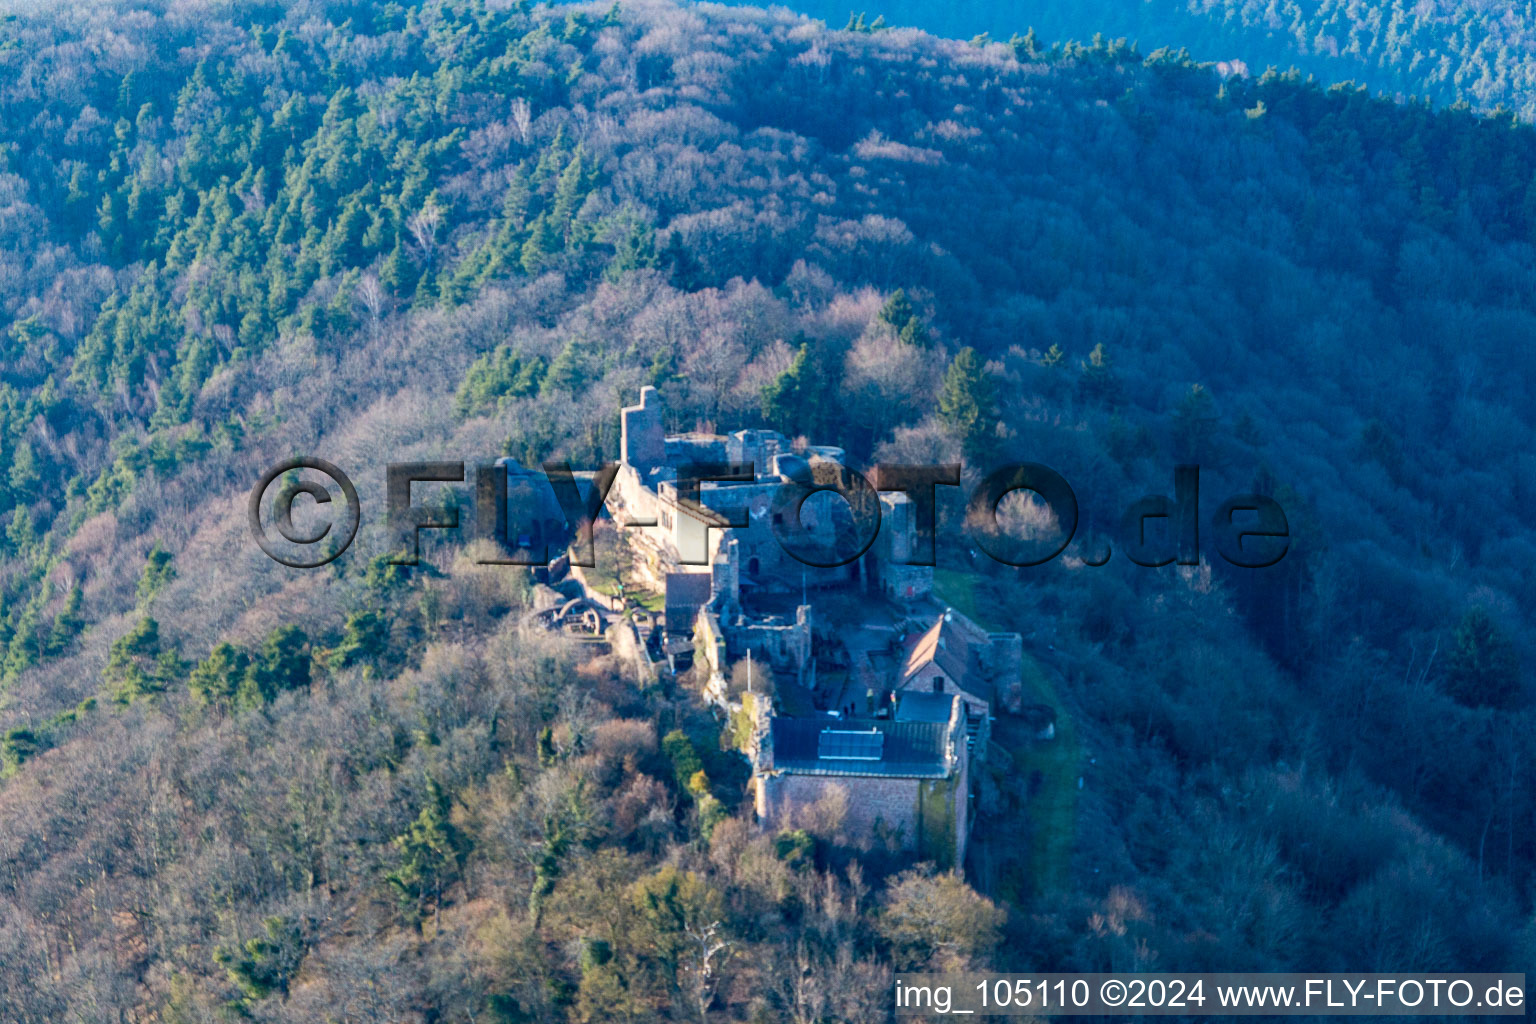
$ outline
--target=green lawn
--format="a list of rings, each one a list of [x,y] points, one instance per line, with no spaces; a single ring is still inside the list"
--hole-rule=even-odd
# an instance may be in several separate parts
[[[1026,692],[1058,709],[1055,740],[1047,742],[1029,742],[1012,752],[1027,779],[1037,770],[1043,778],[1040,787],[1029,803],[1032,826],[1031,873],[1037,892],[1057,891],[1067,885],[1075,830],[1077,780],[1081,773],[1081,748],[1073,719],[1062,711],[1054,689],[1032,660],[1025,660]],[[1034,685],[1029,680],[1032,672],[1038,681]]]
[[[990,582],[964,570],[934,568],[934,591],[939,600],[985,626],[984,616],[977,612],[977,590],[993,590]]]
[[[664,610],[665,604],[663,595],[639,588],[633,588],[625,593],[629,602],[654,614],[658,614]]]
[[[1051,679],[1026,650],[1021,668],[1026,702],[1048,704],[1057,711],[1055,740],[1034,743],[1022,728],[998,728],[993,739],[1003,744],[1015,761],[1021,776],[1028,780],[1037,770],[1042,778],[1039,788],[1027,803],[1032,825],[1029,858],[1031,880],[1037,893],[1055,891],[1066,886],[1075,832],[1077,780],[1080,774],[1081,748],[1074,721],[1067,713]],[[1008,628],[992,619],[983,609],[994,607],[1005,599],[995,582],[961,570],[935,569],[935,593],[937,598],[991,631]]]
[[[593,590],[607,596],[617,596],[619,592],[619,579],[612,570],[612,565],[605,565],[600,562],[598,566],[582,567],[582,574],[588,586]]]
[[[599,558],[599,565],[591,567],[583,567],[582,572],[589,587],[594,591],[610,597],[617,597],[620,593],[618,576],[614,573],[612,563],[606,564]],[[654,613],[660,613],[664,608],[664,596],[632,584],[625,589],[624,595],[628,603],[638,606]]]

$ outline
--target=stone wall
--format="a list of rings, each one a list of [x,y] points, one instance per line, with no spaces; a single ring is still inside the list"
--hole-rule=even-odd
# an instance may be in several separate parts
[[[625,464],[644,470],[661,464],[665,457],[665,439],[661,399],[655,387],[647,385],[641,389],[640,404],[621,409],[621,459]]]
[[[958,772],[946,778],[935,779],[797,774],[762,774],[756,778],[755,804],[760,823],[771,832],[810,825],[813,805],[841,789],[846,808],[841,831],[852,839],[875,838],[878,828],[898,838],[898,848],[946,868],[963,865],[969,830],[968,771],[962,758]]]
[[[841,830],[851,838],[873,837],[877,824],[898,837],[900,849],[916,852],[919,833],[917,815],[919,803],[918,780],[913,778],[851,777],[786,773],[774,775],[760,775],[757,779],[756,805],[760,822],[771,831],[801,827],[809,823],[808,809],[835,790],[841,789],[845,795],[846,811]]]
[[[1013,713],[1020,713],[1024,702],[1022,674],[1023,660],[1022,637],[1017,633],[990,633],[987,662],[993,678],[998,702],[1003,708]]]
[[[916,525],[911,501],[903,493],[884,493],[880,496],[882,515],[880,532],[864,559],[868,579],[877,582],[883,596],[898,604],[915,605],[928,599],[933,587],[933,567],[907,564],[914,555]]]
[[[744,618],[722,624],[728,642],[727,653],[732,662],[744,656],[749,649],[779,670],[795,672],[798,683],[804,684],[803,675],[812,658],[813,640],[811,605],[799,605],[794,620],[779,616],[758,619]]]
[[[707,674],[706,694],[718,703],[724,703],[727,699],[727,673],[729,669],[725,639],[716,614],[704,610],[696,618],[694,631],[695,665]]]

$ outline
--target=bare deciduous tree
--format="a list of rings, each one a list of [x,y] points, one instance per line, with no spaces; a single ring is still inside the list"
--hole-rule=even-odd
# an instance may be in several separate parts
[[[523,97],[518,97],[513,100],[511,112],[512,124],[521,143],[526,146],[532,141],[532,112],[530,103]]]
[[[438,232],[443,224],[444,216],[442,208],[433,200],[429,198],[422,208],[408,218],[407,225],[416,248],[420,253],[425,264],[431,266],[438,247]]]
[[[375,331],[380,320],[387,300],[387,294],[377,276],[369,271],[360,278],[354,293],[355,300],[368,315],[370,333]]]

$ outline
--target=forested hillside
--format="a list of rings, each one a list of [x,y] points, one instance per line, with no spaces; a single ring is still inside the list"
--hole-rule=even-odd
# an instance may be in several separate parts
[[[967,39],[982,35],[1002,41],[1034,29],[1041,40],[1090,40],[1096,35],[1138,41],[1143,53],[1162,47],[1185,48],[1203,62],[1243,62],[1252,73],[1296,68],[1325,82],[1353,81],[1388,95],[1426,99],[1438,105],[1466,104],[1484,110],[1509,109],[1528,121],[1536,117],[1536,9],[1529,3],[1471,3],[1454,0],[1158,0],[1082,0],[1068,4],[1053,0],[983,0],[961,4],[922,0],[887,0],[873,5],[853,4],[851,24],[908,26]],[[839,27],[850,24],[850,5],[836,0],[801,0],[788,6]]]
[[[632,3],[553,8],[466,0],[215,5],[127,1],[19,7],[0,27],[0,525],[0,1004],[8,1021],[292,1021],[884,1020],[893,968],[1515,970],[1532,961],[1536,806],[1532,696],[1536,473],[1536,131],[1507,119],[1400,106],[1282,76],[1225,79],[1169,53],[945,41],[913,31],[834,31],[781,11]],[[940,582],[1027,638],[1082,749],[1074,800],[1047,819],[1005,770],[984,781],[969,884],[858,843],[830,819],[800,834],[760,835],[743,798],[743,767],[686,680],[654,685],[525,623],[526,578],[436,536],[417,570],[387,565],[383,464],[414,459],[612,459],[620,407],[649,382],[664,392],[677,429],[763,425],[845,446],[854,460],[966,458],[968,480],[1005,459],[1051,464],[1076,487],[1084,523],[1066,556],[1031,570],[973,561],[949,506]],[[1274,569],[1089,567],[1135,498],[1170,491],[1178,461],[1198,461],[1205,505],[1257,488],[1286,507],[1293,548]],[[267,467],[296,453],[335,461],[359,484],[365,517],[358,543],[327,569],[295,572],[264,557],[246,533],[245,495]]]

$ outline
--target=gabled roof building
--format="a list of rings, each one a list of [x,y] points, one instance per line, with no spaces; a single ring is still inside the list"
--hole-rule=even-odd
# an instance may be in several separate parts
[[[754,774],[755,802],[759,820],[770,829],[798,828],[806,811],[839,791],[845,815],[841,825],[848,834],[888,839],[895,847],[949,868],[963,865],[970,827],[970,759],[964,728],[964,713],[959,698],[950,698],[948,712],[940,721],[904,721],[881,719],[846,721],[826,717],[804,718],[773,717],[758,748]]]

